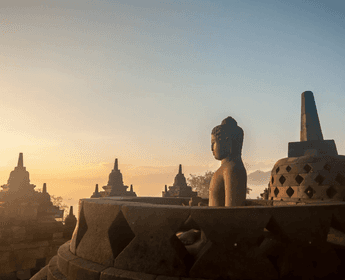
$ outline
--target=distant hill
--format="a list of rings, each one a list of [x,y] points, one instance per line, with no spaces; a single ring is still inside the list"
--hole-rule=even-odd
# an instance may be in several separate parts
[[[247,179],[247,183],[253,185],[266,185],[268,184],[270,179],[271,171],[263,172],[265,171],[256,170],[258,171],[256,171],[252,173],[248,174]]]

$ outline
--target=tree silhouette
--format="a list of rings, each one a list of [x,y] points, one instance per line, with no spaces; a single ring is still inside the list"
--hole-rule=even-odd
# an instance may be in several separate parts
[[[187,180],[188,184],[192,187],[193,191],[197,191],[198,192],[198,196],[204,198],[208,198],[209,196],[209,190],[210,182],[214,173],[216,172],[212,171],[206,171],[204,175],[198,175],[190,174],[190,176]],[[252,189],[251,189],[247,187],[247,194],[249,194]]]

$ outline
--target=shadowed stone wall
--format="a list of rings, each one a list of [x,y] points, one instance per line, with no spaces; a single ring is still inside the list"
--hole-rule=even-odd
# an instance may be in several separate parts
[[[309,204],[296,202],[247,200],[247,206],[237,207],[197,207],[143,203],[144,199],[84,199],[80,201],[80,209],[78,223],[70,243],[65,244],[59,248],[58,254],[41,273],[35,276],[31,280],[42,280],[46,274],[49,279],[93,279],[97,280],[114,279],[139,279],[162,280],[207,279],[303,279],[314,279],[343,279],[345,275],[345,203],[319,203]],[[205,242],[197,255],[191,255],[176,235],[184,226],[187,220],[205,236]]]

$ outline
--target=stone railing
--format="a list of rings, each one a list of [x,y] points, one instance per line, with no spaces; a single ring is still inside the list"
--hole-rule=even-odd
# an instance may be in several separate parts
[[[47,221],[29,220],[25,221],[21,220],[10,219],[0,220],[0,279],[29,279],[43,267],[47,265],[53,256],[56,255],[58,248],[68,240],[70,239],[73,229],[66,228],[61,222],[51,221]]]
[[[344,279],[345,271],[345,203],[323,203],[271,206],[273,201],[247,201],[247,206],[230,208],[186,206],[180,204],[188,204],[186,199],[158,198],[140,198],[116,199],[112,198],[92,199],[81,199],[79,207],[79,219],[71,241],[60,247],[58,254],[45,269],[49,279],[144,279],[157,280],[170,279],[299,279],[304,276],[308,279]],[[191,228],[200,230],[203,241],[195,254],[191,254],[188,245],[184,245],[176,234]],[[31,279],[41,279],[38,275]],[[170,203],[161,204],[163,200]]]

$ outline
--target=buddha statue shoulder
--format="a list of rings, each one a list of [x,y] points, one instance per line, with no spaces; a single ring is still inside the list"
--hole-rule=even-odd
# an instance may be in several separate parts
[[[244,134],[242,128],[238,126],[236,121],[232,117],[228,117],[222,121],[221,125],[214,127],[211,134],[211,147],[213,154],[216,159],[221,161],[221,165],[218,170],[214,173],[210,183],[209,194],[209,206],[226,206],[231,207],[244,205],[246,197],[247,181],[247,173],[241,158]]]

